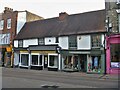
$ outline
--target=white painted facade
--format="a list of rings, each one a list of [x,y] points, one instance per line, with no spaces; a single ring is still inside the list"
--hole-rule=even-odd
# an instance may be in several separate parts
[[[59,37],[59,46],[63,49],[68,49],[68,37],[66,36],[62,37]]]
[[[29,45],[38,45],[38,39],[26,39],[28,40],[23,40],[23,47],[29,47]]]
[[[54,37],[46,37],[45,40],[45,45],[57,44],[56,43],[56,38]]]
[[[91,49],[91,39],[90,35],[81,35],[77,36],[77,49],[80,50],[87,50]]]
[[[24,11],[25,12],[20,12],[18,13],[17,22],[17,35],[19,32],[26,22],[26,12]]]

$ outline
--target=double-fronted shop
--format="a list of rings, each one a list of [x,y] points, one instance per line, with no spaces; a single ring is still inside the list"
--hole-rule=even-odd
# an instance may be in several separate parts
[[[17,52],[17,49],[14,54],[15,59],[14,62],[14,66],[17,66],[21,68],[25,68],[36,69],[41,70],[45,69],[58,71],[57,70],[59,69],[59,64],[60,56],[57,52],[56,54],[56,48],[57,46],[55,45],[51,45],[53,46],[30,46],[29,48],[23,49],[22,49]]]

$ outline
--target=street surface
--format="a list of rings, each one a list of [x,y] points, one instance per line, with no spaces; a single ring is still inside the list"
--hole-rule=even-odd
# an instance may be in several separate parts
[[[77,72],[71,73],[67,72],[63,72],[57,71],[59,72],[53,71],[41,70],[30,70],[26,69],[12,68],[4,68],[3,66],[2,71],[2,88],[41,88],[43,86],[47,86],[45,85],[52,86],[58,86],[58,88],[118,88],[118,79],[117,75],[113,77],[115,77],[116,78],[110,77],[112,78],[101,75],[95,74],[89,74]]]

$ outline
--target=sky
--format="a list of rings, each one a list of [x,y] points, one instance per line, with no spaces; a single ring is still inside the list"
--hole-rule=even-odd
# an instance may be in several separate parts
[[[13,9],[14,10],[22,11],[26,10],[36,14],[45,18],[49,18],[56,17],[58,16],[60,12],[65,12],[69,14],[75,14],[85,12],[97,10],[105,9],[105,1],[103,0],[0,0],[0,13],[3,12],[4,8],[5,7],[9,7]]]

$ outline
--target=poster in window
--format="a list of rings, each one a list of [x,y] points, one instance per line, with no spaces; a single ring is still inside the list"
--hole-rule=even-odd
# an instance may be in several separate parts
[[[98,65],[98,57],[95,57],[94,60],[94,66],[97,67]]]
[[[114,68],[120,68],[120,62],[111,62],[111,67]]]

